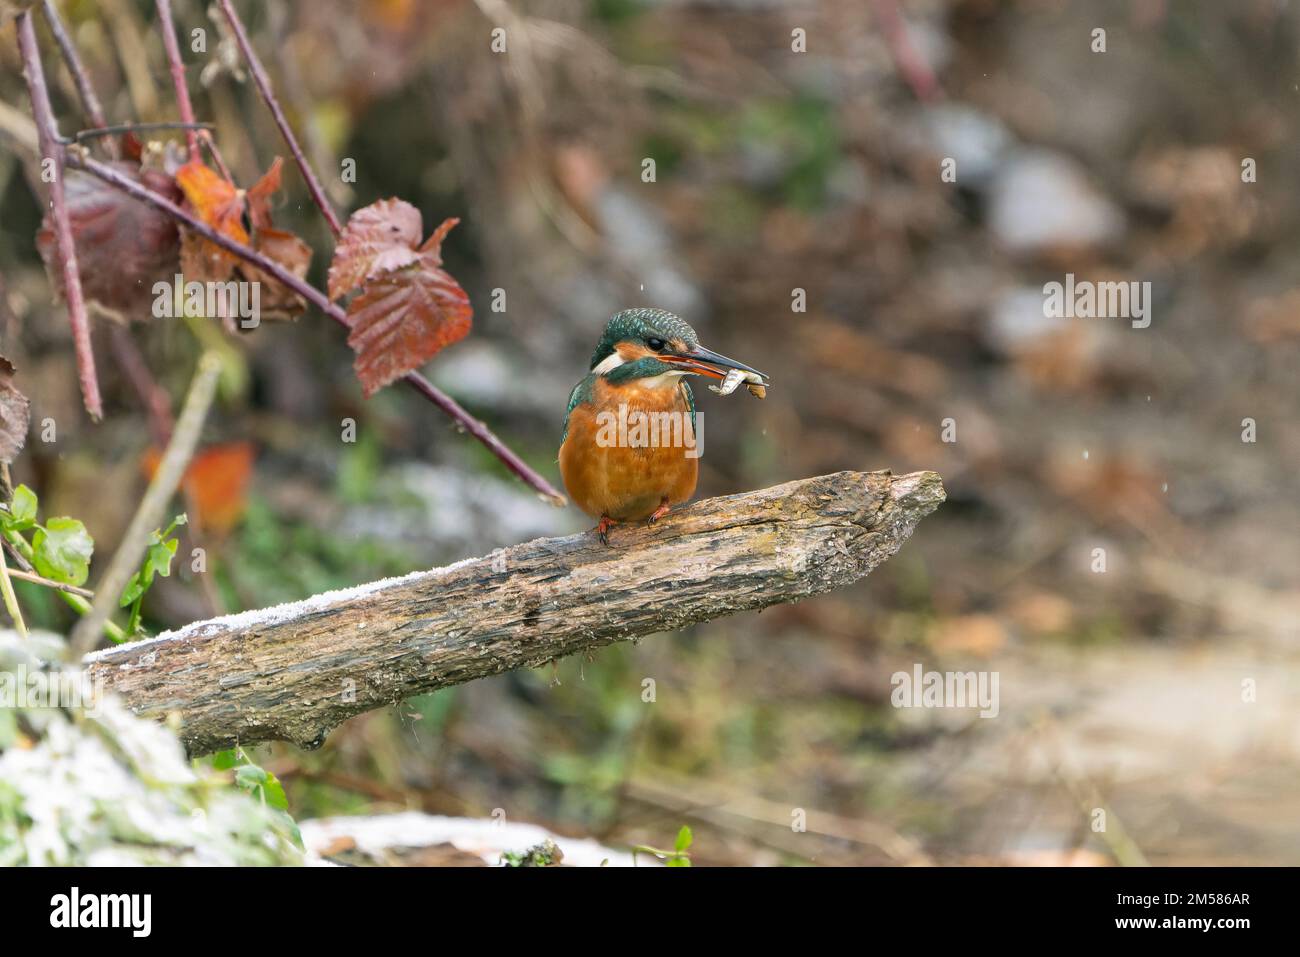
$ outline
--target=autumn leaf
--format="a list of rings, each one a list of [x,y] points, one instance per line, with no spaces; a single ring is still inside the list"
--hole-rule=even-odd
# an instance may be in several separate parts
[[[394,198],[379,201],[352,213],[336,247],[328,276],[328,294],[331,299],[336,299],[357,288],[367,279],[414,263],[420,254],[417,249],[422,233],[421,215],[415,207],[399,199]]]
[[[87,299],[126,319],[149,319],[155,281],[162,279],[170,281],[178,266],[179,236],[174,222],[161,212],[88,174],[70,170],[64,184],[83,291]],[[160,170],[144,169],[134,162],[111,162],[113,169],[168,199],[178,201],[182,196],[172,178]],[[62,290],[62,262],[54,237],[52,221],[48,212],[35,240],[55,290]]]
[[[249,263],[242,263],[239,270],[248,280],[259,282],[260,318],[268,320],[290,320],[301,314],[306,309],[306,301],[278,280]],[[301,279],[305,279],[312,256],[312,250],[304,241],[293,233],[268,227],[257,230],[254,239],[254,248]]]
[[[442,266],[441,250],[442,242],[450,231],[459,223],[459,218],[448,218],[441,223],[420,248],[420,252],[431,259],[434,265]]]
[[[421,365],[448,345],[464,337],[470,331],[472,311],[467,295],[457,282],[441,268],[439,250],[434,248],[421,254],[415,265],[383,274],[367,281],[362,291],[350,304],[348,314],[352,326],[347,343],[357,352],[354,368],[367,397]],[[445,223],[434,236],[443,236],[450,227]]]
[[[272,196],[281,187],[281,176],[282,158],[277,156],[268,170],[246,193],[249,219],[254,229],[266,229],[272,226],[269,203]]]
[[[441,244],[458,219],[446,219],[421,246],[422,223],[419,211],[410,204],[393,197],[370,205],[352,214],[338,244],[329,270],[328,291],[332,300],[362,287],[347,309],[351,330],[347,343],[358,353],[353,365],[366,397],[421,365],[446,346],[467,335],[473,314],[466,293],[442,267]]]
[[[218,232],[242,243],[248,243],[249,237],[243,223],[244,203],[239,191],[234,185],[196,158],[185,164],[176,172],[176,181],[189,204],[199,218]],[[211,255],[230,260],[233,269],[234,256],[214,245]]]
[[[13,382],[15,372],[14,365],[6,358],[0,355],[0,462],[7,464],[12,462],[24,446],[29,423],[30,411],[29,401],[16,387]]]
[[[251,247],[300,278],[305,278],[312,255],[312,249],[294,233],[274,228],[270,207],[271,199],[281,186],[282,158],[276,157],[267,172],[247,191],[242,191],[199,161],[191,161],[177,170],[176,178],[190,205],[203,221],[228,237]],[[236,257],[200,236],[187,231],[183,233],[181,259],[184,273],[191,279],[225,281],[234,277],[259,284],[259,319],[293,319],[306,309],[305,300],[258,267]],[[251,238],[245,224],[245,212],[254,232]]]
[[[277,156],[268,170],[249,191],[243,191],[199,160],[192,160],[176,170],[176,180],[190,207],[201,220],[218,232],[241,244],[250,245],[250,237],[244,222],[245,211],[255,229],[270,228],[270,196],[280,188],[282,159]],[[200,236],[187,233],[183,236],[181,257],[184,274],[190,279],[224,281],[231,277],[240,261],[237,257]]]
[[[212,446],[198,453],[187,468],[182,483],[183,488],[194,504],[193,526],[197,529],[203,529],[220,536],[232,530],[244,514],[247,502],[247,487],[251,478],[254,455],[253,446],[246,441]],[[145,453],[143,463],[145,475],[151,479],[161,460],[161,452],[152,446]]]

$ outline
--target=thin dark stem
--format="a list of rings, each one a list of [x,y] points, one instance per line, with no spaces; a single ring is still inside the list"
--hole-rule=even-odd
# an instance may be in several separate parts
[[[103,418],[102,405],[96,373],[87,311],[79,276],[79,268],[64,189],[65,154],[50,103],[31,11],[22,11],[17,18],[18,40],[24,75],[32,103],[41,157],[52,165],[53,179],[50,185],[50,203],[57,249],[62,262],[65,298],[74,340],[81,389],[86,409],[95,420]]]
[[[230,0],[218,0],[252,75],[254,80],[298,166],[314,201],[327,221],[336,238],[340,235],[343,227],[300,146],[274,93],[268,76],[260,60],[253,49],[247,33]]]
[[[94,592],[84,588],[65,583],[54,581],[29,571],[14,569],[8,569],[7,574],[12,578],[26,581],[66,593],[93,598]]]
[[[119,367],[137,394],[146,411],[153,442],[160,447],[164,447],[170,439],[174,424],[170,396],[155,380],[128,329],[120,324],[113,323],[110,332],[110,341]]]
[[[186,123],[179,121],[160,121],[143,123],[129,123],[110,126],[97,126],[93,129],[83,130],[73,134],[66,142],[81,142],[99,137],[115,135],[130,132],[149,132],[174,129],[197,130],[209,130],[213,128],[213,124],[205,122]]]
[[[156,0],[156,8],[159,16],[166,53],[173,81],[181,121],[186,124],[193,124],[195,119],[184,73],[184,67],[176,35],[172,14],[170,0]],[[186,135],[190,161],[196,161],[200,159],[198,145],[197,134],[194,130],[186,127]]]
[[[91,126],[97,128],[105,128],[108,124],[100,102],[74,44],[68,34],[53,0],[43,0],[43,14],[75,84],[82,107]],[[111,139],[103,144],[111,159],[117,159],[119,155],[117,142]]]
[[[217,231],[171,201],[129,178],[112,167],[69,150],[68,162],[165,213],[190,230],[254,266],[294,291],[344,328],[351,328],[346,312],[321,292],[273,260]],[[403,377],[409,385],[443,411],[463,429],[482,443],[515,475],[553,504],[565,505],[565,497],[524,462],[483,423],[418,373],[410,372]]]

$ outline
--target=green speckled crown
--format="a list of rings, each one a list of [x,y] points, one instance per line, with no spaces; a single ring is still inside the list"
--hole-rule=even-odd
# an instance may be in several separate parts
[[[603,335],[591,359],[590,368],[594,367],[613,353],[618,342],[632,340],[642,341],[651,337],[657,337],[665,340],[680,339],[690,347],[698,346],[698,336],[692,327],[676,315],[661,309],[643,308],[626,309],[614,315],[608,322]]]

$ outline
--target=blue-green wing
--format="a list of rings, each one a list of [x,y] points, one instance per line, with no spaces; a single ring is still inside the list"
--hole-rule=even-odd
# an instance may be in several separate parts
[[[681,387],[684,399],[691,418],[692,434],[698,436],[698,432],[696,428],[696,412],[693,392],[689,384],[683,379],[681,382]]]
[[[574,408],[580,404],[592,401],[593,376],[588,375],[574,387],[571,392],[565,415],[561,445],[567,437],[569,418]]]

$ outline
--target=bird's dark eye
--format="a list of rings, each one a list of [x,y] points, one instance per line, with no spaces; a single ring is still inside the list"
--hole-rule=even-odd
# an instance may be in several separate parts
[[[657,352],[662,351],[665,347],[666,343],[663,339],[656,337],[650,337],[645,340],[648,347]]]

